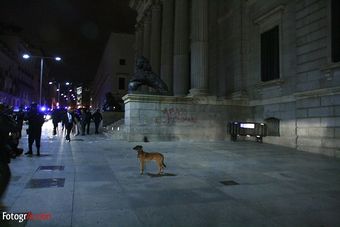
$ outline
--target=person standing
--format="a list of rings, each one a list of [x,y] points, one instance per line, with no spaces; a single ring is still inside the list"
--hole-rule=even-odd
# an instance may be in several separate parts
[[[65,124],[66,130],[66,141],[67,139],[70,143],[70,134],[72,129],[75,122],[74,114],[73,113],[72,109],[68,109],[67,113],[66,114]]]
[[[57,134],[57,130],[60,116],[59,118],[59,116],[58,109],[54,108],[52,111],[51,118],[52,116],[53,130],[53,135],[56,135]]]
[[[80,115],[79,110],[75,110],[74,112],[75,126],[75,136],[79,135],[81,130],[80,131],[81,126],[80,121]]]
[[[59,112],[62,125],[62,134],[66,133],[67,129],[66,131],[65,126],[67,122],[67,111],[65,111],[64,109]],[[65,128],[65,132],[64,130]]]
[[[101,121],[102,121],[102,116],[99,109],[97,109],[95,113],[92,115],[92,119],[94,120],[95,126],[95,134],[98,134],[99,133],[98,129]]]
[[[86,117],[86,114],[85,109],[81,109],[80,115],[80,119],[81,129],[82,135],[85,135]]]
[[[23,110],[23,106],[21,105],[19,108],[19,110],[17,114],[16,112],[15,119],[17,123],[19,136],[19,140],[22,136],[22,130],[24,118],[25,114]]]
[[[36,103],[32,103],[25,119],[26,120],[28,121],[28,142],[29,148],[28,152],[24,153],[27,155],[33,155],[32,148],[34,141],[37,149],[37,156],[40,156],[40,147],[41,137],[42,125],[44,124],[45,118],[44,120],[44,115],[40,112],[38,110],[37,105]]]
[[[8,164],[10,163],[11,153],[11,149],[9,145],[10,143],[9,139],[9,135],[11,132],[15,132],[17,129],[17,123],[7,111],[8,111],[7,107],[2,103],[0,101],[0,200],[5,192],[10,180],[11,176],[11,172]]]
[[[86,131],[88,135],[90,131],[90,126],[92,115],[89,109],[86,109],[85,112],[86,116],[85,114],[85,121]]]

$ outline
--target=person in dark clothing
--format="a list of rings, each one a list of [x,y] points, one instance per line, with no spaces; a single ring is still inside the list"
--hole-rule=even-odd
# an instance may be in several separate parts
[[[53,109],[51,114],[53,126],[53,135],[56,135],[57,133],[58,124],[60,120],[60,115],[58,109]]]
[[[20,105],[19,110],[16,114],[15,117],[15,121],[16,119],[18,129],[19,137],[20,139],[22,136],[22,131],[23,123],[25,115],[23,108],[23,106],[21,106]]]
[[[73,109],[69,109],[66,114],[66,117],[64,123],[65,121],[66,133],[66,141],[67,139],[70,143],[70,134],[73,127],[75,123],[75,119],[74,114],[72,110]]]
[[[67,122],[67,111],[63,110],[60,110],[59,115],[62,125],[62,132],[64,133],[65,126]],[[67,129],[66,131],[65,129],[65,135],[66,133]]]
[[[8,109],[3,103],[0,103],[0,158],[0,200],[6,189],[10,180],[11,174],[11,172],[8,164],[10,163],[11,154],[10,137],[10,133],[17,131],[17,124],[16,122],[8,112],[7,113]]]
[[[92,118],[95,124],[95,134],[98,134],[99,133],[98,130],[100,123],[102,120],[102,116],[99,109],[95,110],[97,111],[92,115]]]
[[[85,111],[86,114],[85,117],[86,115],[85,120],[85,125],[87,134],[89,134],[90,130],[90,125],[92,116],[91,112],[87,109]]]
[[[81,130],[80,131],[81,126],[80,121],[80,115],[79,110],[75,110],[74,112],[75,124],[75,136],[79,135]]]
[[[31,155],[33,154],[32,150],[32,146],[35,140],[35,144],[37,149],[37,156],[40,156],[40,146],[41,136],[42,126],[44,122],[45,121],[44,116],[41,112],[38,111],[37,105],[36,103],[32,103],[30,109],[25,118],[25,120],[28,120],[28,126],[29,124],[28,131],[28,142],[29,148],[28,152],[24,153],[27,155]]]
[[[85,135],[86,117],[86,114],[85,109],[81,109],[80,116],[80,120],[82,135]]]

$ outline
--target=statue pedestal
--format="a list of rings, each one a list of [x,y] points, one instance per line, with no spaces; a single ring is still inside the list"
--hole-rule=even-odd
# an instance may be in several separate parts
[[[123,97],[125,108],[125,134],[128,141],[144,141],[146,137],[148,141],[169,141],[176,140],[195,141],[199,140],[206,141],[224,140],[227,135],[227,122],[234,120],[243,120],[248,119],[251,114],[250,108],[241,105],[243,103],[234,103],[231,101],[219,101],[214,97],[181,97],[138,94],[128,94]]]

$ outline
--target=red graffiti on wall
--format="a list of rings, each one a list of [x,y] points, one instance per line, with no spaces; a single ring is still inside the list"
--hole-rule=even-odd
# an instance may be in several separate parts
[[[166,108],[162,110],[163,116],[160,118],[156,118],[155,121],[157,123],[174,124],[172,123],[179,122],[185,122],[194,123],[198,120],[196,118],[188,114],[188,112],[181,110],[183,109],[173,108]]]

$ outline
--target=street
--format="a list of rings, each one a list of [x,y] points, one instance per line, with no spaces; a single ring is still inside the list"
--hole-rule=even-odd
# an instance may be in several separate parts
[[[303,152],[288,148],[252,142],[159,142],[137,143],[114,140],[108,135],[100,134],[95,136],[93,127],[89,136],[71,136],[71,142],[66,142],[60,127],[57,136],[52,136],[52,125],[50,121],[44,124],[40,157],[36,156],[35,146],[32,157],[22,156],[18,157],[10,163],[12,174],[11,182],[2,201],[7,213],[31,213],[31,220],[6,222],[4,226],[167,226],[340,226],[340,160]],[[163,176],[157,175],[157,165],[152,161],[147,163],[144,176],[139,175],[139,165],[136,152],[131,148],[140,143],[147,152],[161,152],[165,157],[166,168]],[[27,152],[27,135],[24,134],[20,146]]]

